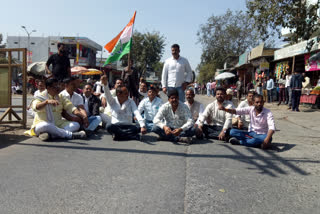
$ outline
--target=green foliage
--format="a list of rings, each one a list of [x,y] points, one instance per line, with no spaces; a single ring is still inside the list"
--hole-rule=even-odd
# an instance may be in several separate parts
[[[306,1],[296,0],[248,0],[247,3],[248,12],[249,16],[255,20],[255,25],[265,40],[271,35],[277,34],[281,38],[281,28],[289,28],[292,35],[288,38],[292,43],[296,43],[301,39],[307,40],[311,38],[314,33],[319,29],[319,23],[318,21],[319,17],[317,11],[319,8],[319,2],[314,5],[307,5]]]
[[[238,56],[248,50],[258,45],[261,41],[260,36],[257,30],[254,26],[254,20],[249,18],[248,14],[241,11],[234,11],[228,10],[225,14],[218,16],[213,15],[209,17],[206,23],[201,25],[197,34],[198,36],[198,42],[201,43],[203,51],[201,57],[201,62],[198,66],[199,75],[198,79],[200,82],[207,81],[213,78],[216,68],[222,68],[226,57],[231,56]]]
[[[165,45],[165,37],[158,32],[152,32],[142,33],[135,31],[133,35],[133,42],[131,52],[131,57],[134,61],[135,67],[139,72],[142,77],[147,70],[157,68],[159,62],[163,54]],[[125,66],[127,63],[128,56],[124,56],[122,61]]]

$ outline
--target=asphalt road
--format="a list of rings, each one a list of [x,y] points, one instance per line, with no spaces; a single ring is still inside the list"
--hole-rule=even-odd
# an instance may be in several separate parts
[[[0,149],[0,213],[8,214],[80,213],[204,213],[319,213],[320,207],[319,197],[320,193],[320,151],[320,112],[288,112],[282,107],[268,105],[274,112],[278,131],[275,136],[273,149],[269,151],[232,145],[217,141],[197,141],[191,146],[173,144],[169,142],[157,142],[155,135],[144,136],[142,141],[114,142],[106,131],[101,131],[90,140],[79,140],[42,142],[35,138],[29,138],[12,145]],[[213,100],[204,96],[198,96],[205,104]]]

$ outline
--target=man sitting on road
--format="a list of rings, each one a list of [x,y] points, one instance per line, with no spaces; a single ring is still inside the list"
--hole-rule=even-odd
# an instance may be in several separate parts
[[[250,122],[250,115],[236,115],[235,118],[233,118],[232,124],[238,128],[239,129],[244,130],[248,130],[248,129]],[[253,91],[249,91],[245,100],[240,103],[237,108],[238,109],[248,107],[253,105],[253,97],[255,94],[255,92]]]
[[[159,135],[159,140],[165,140],[174,142],[178,142],[190,144],[192,140],[192,136],[194,135],[193,124],[191,113],[187,106],[183,103],[179,101],[179,95],[177,89],[170,89],[168,92],[168,98],[169,102],[166,103],[161,106],[153,121],[155,125],[152,131]]]
[[[88,83],[84,86],[83,90],[83,94],[82,95],[84,108],[88,116],[89,124],[89,125],[85,130],[88,136],[92,135],[94,132],[98,127],[101,122],[100,111],[101,104],[101,100],[96,96],[93,93],[93,86],[89,83]]]
[[[112,97],[108,85],[107,76],[102,76],[101,81],[104,86],[104,93],[108,103],[110,105],[112,112],[111,124],[107,126],[107,129],[110,134],[112,134],[114,140],[140,140],[139,131],[144,135],[147,131],[144,120],[140,114],[134,101],[128,97],[129,94],[127,88],[124,86],[120,86],[116,88],[116,98]],[[134,114],[140,124],[140,128],[132,124],[132,115]]]
[[[226,91],[224,88],[217,88],[216,91],[216,100],[212,103],[208,105],[203,113],[199,119],[199,127],[198,125],[199,131],[199,136],[201,136],[203,132],[206,138],[209,138],[222,140],[226,140],[228,136],[227,130],[232,127],[232,115],[223,111],[219,110],[219,105],[222,105],[229,108],[232,108],[233,104],[229,101],[225,101]],[[204,124],[205,120],[206,122],[211,125]]]
[[[275,125],[273,115],[269,109],[264,108],[264,101],[262,95],[255,95],[253,99],[255,105],[243,108],[235,109],[225,108],[225,106],[220,105],[219,109],[232,114],[243,115],[250,115],[250,121],[249,128],[248,132],[236,129],[231,129],[230,134],[231,137],[229,141],[232,144],[239,144],[252,147],[260,147],[265,150],[271,146],[272,137],[275,131]]]
[[[85,138],[87,134],[83,131],[75,132],[79,130],[79,123],[75,122],[70,122],[62,119],[61,115],[63,110],[76,115],[80,117],[85,121],[86,114],[84,115],[67,99],[61,95],[59,95],[59,88],[58,79],[51,78],[46,80],[46,88],[47,90],[43,92],[33,101],[32,106],[33,110],[36,112],[35,116],[31,130],[26,133],[32,136],[39,136],[39,140],[40,139],[44,141],[50,138],[64,138],[68,139]],[[88,123],[83,126],[87,127]]]
[[[159,109],[162,105],[163,103],[162,99],[156,96],[157,94],[157,89],[153,87],[150,87],[147,94],[148,94],[148,97],[143,99],[140,103],[138,107],[139,112],[144,115],[145,122],[146,126],[148,132],[151,132],[154,125],[153,122],[153,120],[157,113]]]
[[[140,101],[143,100],[143,99],[148,97],[148,90],[146,82],[141,82],[139,86],[139,99]]]

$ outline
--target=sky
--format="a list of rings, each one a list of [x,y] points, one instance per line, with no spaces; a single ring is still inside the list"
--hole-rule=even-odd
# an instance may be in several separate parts
[[[30,1],[20,0],[8,0],[1,3],[1,13],[0,32],[5,36],[26,36],[26,32],[20,26],[26,26],[29,31],[36,30],[31,36],[76,36],[87,37],[92,40],[103,46],[118,34],[127,24],[135,11],[137,11],[136,19],[134,28],[142,33],[156,31],[160,32],[166,39],[166,44],[163,56],[162,61],[171,56],[170,46],[175,43],[180,45],[180,55],[188,59],[192,68],[195,69],[200,62],[201,52],[202,54],[201,44],[197,43],[198,38],[197,33],[201,24],[205,24],[208,18],[212,15],[221,15],[225,13],[228,8],[232,10],[246,10],[245,0],[164,0],[160,1],[146,0],[93,0],[89,1],[79,0],[75,1],[71,0],[57,0],[53,1],[41,0],[34,0]]]

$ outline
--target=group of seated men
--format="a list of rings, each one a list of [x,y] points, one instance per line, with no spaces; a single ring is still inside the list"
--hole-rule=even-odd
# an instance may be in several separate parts
[[[247,146],[266,148],[270,147],[275,128],[273,116],[269,109],[264,108],[263,96],[251,92],[247,95],[247,99],[239,104],[239,108],[235,109],[233,103],[225,99],[226,93],[224,88],[216,88],[216,99],[205,108],[200,102],[194,100],[194,90],[190,89],[186,90],[186,103],[179,102],[179,92],[174,89],[168,91],[168,102],[163,103],[156,88],[152,87],[148,89],[146,85],[141,85],[141,100],[138,106],[129,96],[128,89],[123,85],[123,81],[117,79],[114,90],[109,89],[107,76],[102,76],[99,83],[104,88],[99,96],[94,96],[92,84],[85,84],[82,95],[75,93],[76,85],[73,78],[64,79],[65,90],[59,93],[57,80],[51,79],[46,80],[46,90],[36,97],[31,107],[36,113],[30,134],[39,136],[43,141],[49,138],[84,138],[91,135],[101,122],[105,124],[106,129],[112,136],[113,140],[139,140],[140,136],[152,131],[158,135],[160,140],[190,144],[194,135],[197,139],[216,139]],[[101,106],[106,108],[101,112]],[[78,131],[80,127],[84,130]]]

